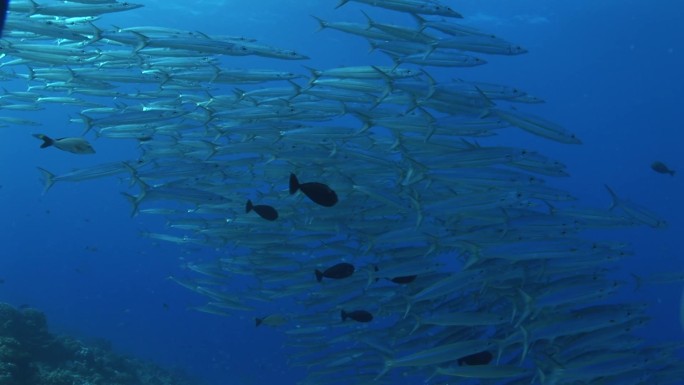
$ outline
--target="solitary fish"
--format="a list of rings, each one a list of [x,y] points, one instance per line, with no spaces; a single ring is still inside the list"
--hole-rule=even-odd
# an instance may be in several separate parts
[[[341,315],[342,322],[349,318],[355,321],[364,323],[372,321],[373,316],[370,312],[363,310],[357,310],[349,312],[342,310]]]
[[[261,217],[267,220],[272,221],[276,220],[278,217],[278,213],[272,206],[264,205],[254,205],[249,199],[246,204],[246,214],[253,210]]]
[[[486,365],[490,363],[493,357],[489,351],[484,351],[475,353],[461,358],[457,361],[459,365],[470,365],[468,366],[477,365]]]
[[[82,138],[73,137],[53,139],[43,134],[34,134],[33,136],[44,141],[39,148],[44,148],[53,146],[60,150],[77,154],[94,154],[95,151],[88,141]]]
[[[322,281],[323,277],[335,279],[341,279],[346,278],[350,276],[355,272],[355,268],[352,264],[346,263],[340,263],[321,271],[317,269],[315,271],[316,278],[318,282]]]
[[[310,199],[321,206],[330,207],[334,206],[338,201],[337,194],[328,186],[322,183],[314,182],[300,183],[294,173],[290,173],[289,188],[290,194],[293,194],[300,190]]]
[[[651,165],[652,170],[662,174],[669,174],[674,177],[675,171],[670,169],[663,163],[659,161],[654,161]]]

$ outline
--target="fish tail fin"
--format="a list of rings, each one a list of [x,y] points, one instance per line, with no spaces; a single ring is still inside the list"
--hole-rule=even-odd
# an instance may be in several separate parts
[[[394,364],[394,362],[390,359],[385,359],[384,367],[383,368],[377,375],[374,379],[373,381],[377,381],[378,380],[385,375]]]
[[[133,52],[137,54],[140,50],[146,47],[149,43],[150,38],[140,33],[133,31],[130,32],[135,35],[139,38],[139,41],[134,48]]]
[[[319,27],[317,31],[320,31],[328,27],[328,22],[324,20],[323,19],[313,15],[310,15],[318,22],[319,26]]]
[[[382,79],[386,81],[386,83],[391,84],[392,80],[393,80],[391,76],[384,71],[378,67],[374,65],[371,65],[371,68],[377,72],[382,78]]]
[[[341,319],[344,323],[348,317],[348,313],[346,311],[342,310],[341,311],[340,316],[341,314]]]
[[[251,201],[252,200],[248,200],[246,204],[246,207],[245,212],[248,213],[253,209],[253,205]]]
[[[314,68],[308,66],[304,66],[310,73],[311,75],[305,87],[306,87],[307,90],[311,88],[315,85],[315,82],[319,79],[321,75],[321,71],[318,70]]]
[[[125,192],[121,192],[122,195],[125,196],[132,206],[131,217],[133,217],[137,215],[139,211],[139,205],[143,198],[144,198],[145,194],[144,190],[143,190],[140,196],[134,196]]]
[[[43,140],[43,142],[40,147],[40,148],[44,148],[52,146],[54,144],[54,140],[46,135],[42,134],[33,134],[34,137],[39,139],[42,140]]]
[[[38,4],[33,0],[29,0],[30,5],[30,9],[28,13],[29,15],[33,15],[37,12]]]
[[[422,32],[426,27],[425,22],[426,24],[426,19],[413,12],[409,14],[413,17],[420,28],[419,27],[419,32]]]
[[[380,45],[379,43],[373,40],[368,40],[370,47],[368,51],[368,53],[371,53],[378,49],[379,49]],[[393,57],[395,57],[391,55],[391,51],[385,50],[384,50],[380,48],[381,51],[389,56]]]
[[[422,324],[422,319],[417,315],[413,315],[413,318],[414,316],[416,322],[412,330],[410,331],[409,336],[413,334]]]
[[[371,286],[373,282],[377,282],[378,281],[378,277],[376,277],[374,273],[377,272],[377,266],[375,266],[375,271],[370,270],[366,270],[368,274],[368,278],[366,286],[366,290],[367,289]]]
[[[130,175],[129,187],[131,187],[135,184],[137,179],[139,179],[137,172],[137,170],[127,162],[123,161],[122,163]]]
[[[255,317],[255,325],[256,327],[260,326],[263,322],[263,319],[261,318]]]
[[[55,181],[55,175],[48,171],[42,168],[38,167],[39,172],[40,171],[44,188],[43,190],[43,194],[46,194],[49,189],[54,185]]]
[[[428,90],[428,94],[421,100],[427,100],[429,99],[433,96],[436,91],[437,83],[435,79],[426,71],[422,68],[420,71],[427,79],[427,81],[429,86]],[[430,55],[431,52],[427,52],[425,55],[425,58]]]
[[[464,263],[464,269],[466,269],[472,266],[483,259],[481,259],[481,255],[478,251],[474,253],[470,253],[468,254]]]
[[[298,180],[295,174],[291,172],[289,182],[289,191],[291,195],[297,192],[299,188],[300,185]]]
[[[101,40],[102,38],[102,33],[103,31],[91,22],[86,23],[91,27],[92,34],[91,38],[87,40],[86,44],[92,44]]]
[[[290,80],[288,80],[288,83],[293,87],[293,91],[296,93],[293,96],[288,99],[289,100],[290,100],[300,95],[302,91],[302,87],[299,85]]]
[[[361,12],[365,17],[368,25],[366,29],[370,29],[374,27],[377,23],[365,12],[362,10]]]
[[[402,61],[400,57],[396,56],[397,57],[393,56],[391,58],[394,64],[391,69],[391,71],[394,71],[401,65]]]
[[[336,9],[346,4],[349,0],[340,0],[340,1],[336,7],[334,8]]]
[[[238,100],[242,100],[244,99],[246,95],[246,91],[242,89],[235,87],[233,90],[233,92],[236,96]]]
[[[84,135],[88,133],[92,128],[92,119],[86,115],[81,113],[82,122],[84,123],[85,127],[84,131],[82,135]]]
[[[521,325],[519,328],[523,337],[522,346],[521,358],[519,362],[521,366],[524,362],[528,354],[530,345],[529,344],[529,334],[527,330]]]
[[[606,184],[605,187],[609,193],[611,197],[611,204],[608,210],[612,210],[620,205],[620,200],[616,193]]]
[[[406,308],[403,316],[402,319],[405,319],[409,314],[411,310],[412,306],[411,298],[407,296],[403,296],[406,300]]]
[[[315,271],[315,275],[318,282],[321,282],[323,277],[323,272],[319,271],[321,270],[316,269]]]
[[[360,120],[363,125],[361,129],[360,129],[358,133],[362,133],[366,131],[373,126],[373,122],[370,116],[364,114],[359,111],[350,111],[354,116]],[[373,109],[379,105],[382,101],[389,94],[386,94],[379,97],[375,102],[371,109]]]
[[[518,288],[517,290],[522,300],[523,308],[521,313],[517,321],[513,327],[520,327],[525,320],[532,314],[532,306],[535,299],[521,289]],[[513,319],[510,320],[513,321]]]

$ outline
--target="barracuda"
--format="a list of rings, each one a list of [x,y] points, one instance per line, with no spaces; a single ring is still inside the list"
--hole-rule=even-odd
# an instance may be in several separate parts
[[[420,14],[437,15],[456,18],[462,18],[463,16],[449,7],[435,0],[375,0],[341,0],[337,7],[338,8],[350,1],[362,3],[378,7],[411,13],[412,14]]]
[[[32,5],[30,13],[35,14],[68,17],[82,17],[102,15],[108,13],[121,12],[143,7],[143,4],[134,4],[126,2],[122,3],[107,3],[79,4],[75,2],[70,2],[58,5],[54,5],[36,4],[33,0],[29,0]]]
[[[495,341],[489,340],[472,340],[443,345],[413,354],[394,359],[389,359],[385,360],[385,368],[375,377],[378,379],[385,375],[390,369],[405,366],[423,366],[439,364],[446,362],[453,361],[455,357],[461,357],[496,347]]]

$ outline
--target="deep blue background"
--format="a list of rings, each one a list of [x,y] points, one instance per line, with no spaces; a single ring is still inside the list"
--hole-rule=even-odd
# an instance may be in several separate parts
[[[298,371],[287,368],[280,332],[266,328],[255,329],[251,314],[228,319],[186,309],[205,303],[205,299],[166,279],[169,275],[184,276],[183,262],[212,256],[221,252],[156,242],[139,236],[140,230],[161,231],[163,223],[147,216],[129,217],[129,205],[119,192],[127,190],[127,182],[114,177],[79,183],[59,183],[44,196],[36,165],[58,173],[89,165],[137,157],[135,146],[128,142],[93,140],[98,155],[81,157],[51,149],[41,150],[31,134],[37,132],[60,136],[80,135],[82,127],[68,122],[67,112],[54,109],[37,113],[6,113],[43,122],[43,127],[10,126],[0,128],[0,279],[0,301],[37,307],[47,314],[52,330],[87,338],[111,339],[116,349],[184,369],[215,384],[225,383],[226,377],[241,378],[244,384],[265,382],[293,383]],[[545,99],[548,103],[525,109],[558,122],[575,132],[584,142],[582,146],[559,145],[525,135],[519,144],[552,155],[566,162],[573,177],[551,182],[580,196],[583,205],[606,207],[611,203],[603,185],[607,183],[624,197],[655,210],[671,224],[665,229],[643,228],[606,232],[608,238],[632,241],[638,254],[623,266],[626,272],[684,271],[681,238],[684,233],[684,177],[656,174],[648,166],[657,159],[684,173],[682,110],[684,106],[684,48],[682,44],[684,3],[674,0],[652,2],[619,0],[588,1],[542,0],[462,0],[448,3],[466,16],[465,22],[526,46],[530,53],[514,57],[486,57],[490,64],[478,68],[436,71],[440,76],[509,84]],[[231,58],[235,67],[267,67],[284,68],[306,74],[302,64],[318,68],[388,62],[382,54],[367,54],[367,44],[361,39],[330,30],[319,32],[311,14],[330,20],[364,22],[357,4],[350,3],[334,11],[335,1],[292,1],[270,0],[194,1],[148,0],[145,8],[122,14],[105,16],[98,24],[125,26],[155,25],[198,30],[208,33],[250,36],[273,45],[292,48],[312,57],[308,62],[287,62],[246,57]],[[677,315],[682,284],[646,287],[628,296],[652,303],[653,324],[645,333],[655,341],[684,337]],[[408,21],[404,16],[366,6],[369,15],[384,21]],[[23,82],[4,82],[3,88],[24,91]]]

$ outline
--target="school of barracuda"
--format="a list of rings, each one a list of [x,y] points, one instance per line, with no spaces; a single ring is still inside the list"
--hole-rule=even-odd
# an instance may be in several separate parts
[[[389,57],[394,65],[310,69],[299,74],[278,69],[240,69],[239,56],[255,55],[278,60],[306,60],[307,55],[242,36],[216,36],[164,27],[103,27],[96,23],[101,14],[133,10],[141,5],[104,0],[12,1],[1,46],[3,79],[27,79],[27,90],[6,90],[0,97],[0,108],[33,112],[53,102],[82,109],[71,123],[82,124],[86,137],[138,140],[140,157],[59,174],[40,168],[47,192],[54,184],[118,175],[129,176],[132,188],[124,192],[134,214],[162,215],[168,219],[168,231],[145,233],[150,238],[184,244],[198,244],[224,251],[212,262],[187,262],[196,279],[172,279],[209,299],[199,310],[228,316],[245,312],[255,316],[257,324],[281,328],[296,351],[289,363],[309,368],[303,384],[389,384],[419,381],[432,384],[682,384],[684,365],[677,356],[681,343],[647,345],[632,332],[648,322],[646,303],[618,303],[607,301],[626,284],[611,273],[632,253],[625,243],[589,240],[579,235],[586,230],[632,226],[662,227],[666,223],[647,209],[623,199],[610,189],[612,208],[577,208],[571,195],[546,183],[545,178],[566,177],[565,165],[531,149],[485,144],[498,131],[519,129],[560,143],[577,144],[581,141],[569,130],[526,111],[543,100],[508,85],[434,79],[429,72],[434,67],[470,67],[485,64],[487,56],[525,54],[525,48],[461,23],[461,14],[434,0],[344,0],[337,6],[360,7],[358,22],[316,19],[323,32],[353,34]],[[412,15],[416,22],[401,25],[384,23],[378,15],[398,12]],[[287,299],[291,312],[261,314],[259,309]],[[3,124],[35,124],[27,118],[1,117]],[[231,285],[237,275],[252,280],[248,288]]]

